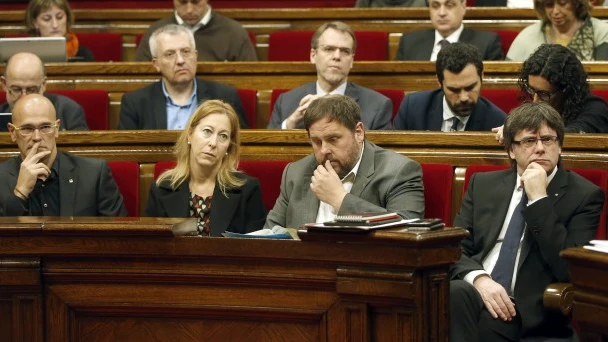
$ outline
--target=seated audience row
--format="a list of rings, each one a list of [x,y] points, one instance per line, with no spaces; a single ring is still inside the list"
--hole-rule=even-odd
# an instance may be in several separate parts
[[[576,335],[565,320],[550,314],[542,305],[542,294],[549,283],[568,280],[566,264],[558,255],[565,248],[585,244],[595,236],[605,197],[601,189],[574,173],[566,171],[560,163],[565,130],[562,118],[556,110],[546,103],[526,103],[511,112],[504,125],[505,148],[512,164],[512,169],[476,174],[471,179],[454,225],[470,230],[469,237],[462,242],[462,258],[451,268],[450,301],[450,341],[496,340],[497,336],[509,336],[513,340],[539,337],[550,338],[572,338]],[[177,166],[163,174],[151,188],[146,213],[152,216],[197,217],[199,235],[218,236],[225,230],[243,233],[266,227],[297,227],[306,223],[331,221],[335,216],[367,212],[379,213],[394,212],[407,219],[424,217],[424,198],[420,165],[407,157],[379,147],[366,140],[360,108],[354,100],[345,95],[328,95],[316,99],[309,104],[303,118],[312,148],[312,154],[288,165],[283,172],[279,196],[272,210],[266,216],[258,180],[235,171],[239,158],[239,126],[237,114],[229,104],[217,100],[205,101],[189,119],[176,144]],[[12,140],[18,144],[20,155],[0,164],[0,169],[7,175],[1,183],[0,216],[125,216],[127,212],[106,162],[58,152],[55,142],[59,125],[52,103],[40,94],[27,94],[15,104],[9,128]]]

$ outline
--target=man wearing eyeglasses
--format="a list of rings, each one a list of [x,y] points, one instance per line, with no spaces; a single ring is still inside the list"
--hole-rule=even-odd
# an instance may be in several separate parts
[[[9,129],[11,140],[17,144],[20,155],[0,164],[0,172],[3,176],[0,182],[0,216],[126,216],[127,212],[121,195],[105,161],[81,157],[58,151],[56,141],[61,121],[57,119],[53,105],[46,97],[38,94],[26,95],[15,104]]]
[[[391,124],[392,103],[389,98],[373,90],[348,82],[348,75],[353,65],[356,47],[356,38],[354,32],[347,24],[340,22],[324,23],[314,34],[311,42],[310,59],[317,69],[317,81],[309,83],[289,91],[280,95],[275,104],[267,127],[275,129],[304,129],[303,117],[307,107],[317,97],[332,94],[346,95],[354,99],[361,108],[362,121],[365,127],[372,130],[389,129]]]
[[[57,116],[61,121],[63,130],[88,130],[84,112],[80,105],[65,96],[49,93],[45,93],[46,87],[46,77],[43,62],[34,54],[25,52],[15,54],[9,59],[5,69],[4,74],[0,79],[2,86],[6,93],[6,102],[0,104],[0,113],[11,113],[16,102],[23,96],[27,94],[42,94],[50,100],[56,110]],[[0,131],[7,131],[8,127],[0,127]]]
[[[521,101],[546,102],[559,112],[564,121],[566,132],[583,133],[608,133],[608,106],[605,100],[591,93],[587,79],[587,74],[581,62],[569,48],[556,44],[543,44],[523,63],[518,82]],[[492,129],[496,134],[496,139],[502,143],[503,137],[502,126]]]
[[[462,243],[462,257],[451,269],[450,298],[450,341],[516,341],[533,340],[570,341],[575,337],[567,318],[560,314],[551,313],[544,308],[542,299],[545,288],[551,283],[568,281],[567,263],[558,255],[565,248],[584,245],[596,235],[605,196],[601,189],[575,173],[565,170],[559,161],[565,133],[563,122],[558,112],[546,103],[525,103],[511,112],[504,125],[504,142],[512,167],[507,170],[477,173],[472,176],[454,225],[468,230],[470,234]]]
[[[206,100],[221,100],[230,104],[238,114],[241,128],[248,128],[249,124],[245,115],[245,111],[235,88],[215,82],[200,79],[196,78],[197,58],[197,53],[192,32],[184,26],[172,24],[160,28],[153,33],[150,40],[153,53],[152,63],[157,71],[162,75],[161,80],[153,83],[143,88],[123,95],[121,102],[119,129],[141,130],[158,129],[180,130],[184,129],[189,118],[200,104]]]
[[[192,32],[195,40],[195,47],[199,52],[197,56],[199,61],[257,61],[256,50],[248,34],[239,22],[213,11],[207,0],[173,0],[175,13],[167,18],[161,19],[150,26],[143,36],[137,50],[135,57],[136,61],[151,61],[154,54],[151,50],[149,39],[154,31],[166,25],[173,24],[182,25]]]

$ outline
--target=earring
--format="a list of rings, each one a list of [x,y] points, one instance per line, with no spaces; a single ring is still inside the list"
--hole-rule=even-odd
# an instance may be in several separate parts
[[[227,151],[225,155],[228,156],[229,153]]]
[[[190,145],[191,143],[190,139],[189,141],[188,139],[187,144]]]

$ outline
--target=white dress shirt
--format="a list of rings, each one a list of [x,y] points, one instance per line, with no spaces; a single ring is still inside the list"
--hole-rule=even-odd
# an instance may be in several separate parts
[[[453,121],[452,118],[455,116],[452,111],[448,105],[445,95],[443,97],[443,120],[442,124],[441,131],[450,133]],[[460,120],[457,131],[464,131],[467,123],[470,117],[469,115],[464,117],[458,117]]]
[[[457,30],[447,37],[444,38],[436,29],[435,32],[435,39],[432,52],[430,59],[430,61],[436,61],[437,57],[437,55],[441,49],[441,44],[440,46],[439,42],[444,39],[451,43],[454,43],[458,41],[461,34],[464,28],[463,24],[461,24],[461,25]]]

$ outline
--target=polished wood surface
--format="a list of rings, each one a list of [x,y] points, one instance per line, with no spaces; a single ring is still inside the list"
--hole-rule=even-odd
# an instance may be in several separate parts
[[[268,36],[271,32],[294,30],[315,30],[325,22],[336,20],[344,21],[357,31],[381,31],[390,33],[389,47],[391,61],[395,57],[399,39],[402,33],[431,27],[428,9],[422,8],[290,8],[286,9],[248,8],[246,9],[218,9],[217,11],[240,22],[246,30],[253,32],[256,36],[258,56],[262,60],[267,60]],[[133,10],[111,9],[74,9],[76,23],[73,27],[74,32],[110,32],[123,34],[123,57],[125,61],[133,61],[135,54],[135,36],[144,32],[153,23],[172,14],[171,9],[137,9]],[[537,20],[535,11],[531,9],[481,8],[472,7],[467,9],[464,24],[472,28],[491,31],[504,30],[519,31]],[[0,36],[21,34],[24,32],[23,11],[0,11]],[[592,15],[599,18],[608,18],[608,9],[600,7],[593,10]]]
[[[503,146],[497,143],[493,134],[480,132],[456,132],[452,133],[401,131],[372,131],[366,133],[367,139],[381,146],[405,155],[421,163],[441,163],[450,164],[455,167],[454,183],[451,204],[453,217],[457,212],[462,200],[464,175],[467,165],[508,165],[509,161]],[[172,149],[179,133],[175,131],[95,131],[91,132],[61,132],[57,142],[60,149],[81,155],[109,160],[121,160],[140,162],[140,214],[144,211],[150,185],[153,180],[153,168],[155,162],[173,160]],[[241,160],[297,160],[311,153],[311,149],[306,132],[302,130],[242,130],[241,135]],[[565,167],[592,168],[608,170],[608,135],[594,134],[567,134],[562,152],[562,159]],[[0,133],[0,161],[16,155],[17,150],[8,133]]]
[[[81,219],[58,218],[10,222],[9,218],[0,220],[0,334],[3,341],[148,341],[152,340],[193,341],[448,341],[448,267],[460,257],[459,241],[467,234],[463,229],[448,229],[426,233],[409,233],[396,230],[360,234],[300,232],[302,241],[187,237],[171,237],[172,222],[119,221],[125,231],[91,230],[95,223],[86,217],[81,232],[77,227]],[[99,223],[101,227],[114,224],[106,220]],[[72,228],[60,230],[62,223]]]
[[[575,319],[579,327],[581,341],[604,341],[608,340],[608,254],[594,251],[587,250],[580,247],[565,250],[559,254],[569,263],[570,279],[574,286],[574,298],[572,306],[572,318]]]

